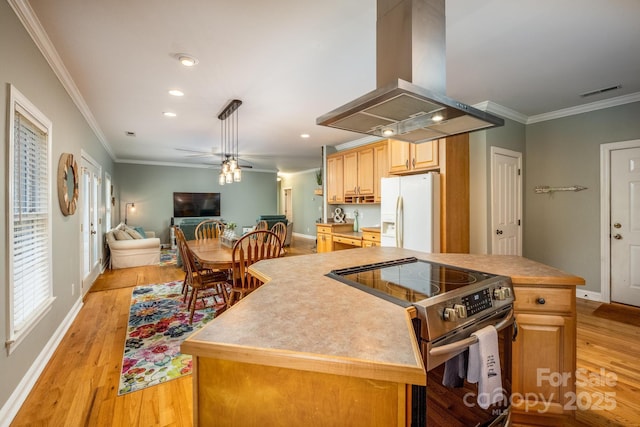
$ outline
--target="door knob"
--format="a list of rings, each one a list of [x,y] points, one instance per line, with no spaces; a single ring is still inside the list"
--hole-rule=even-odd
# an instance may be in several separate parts
[[[622,236],[619,234],[617,234],[613,236],[615,238],[613,239],[620,240],[622,239]]]
[[[613,226],[614,228],[618,229],[622,227],[620,223],[614,223]]]

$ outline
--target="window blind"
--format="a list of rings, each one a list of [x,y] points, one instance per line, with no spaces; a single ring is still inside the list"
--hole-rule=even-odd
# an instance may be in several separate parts
[[[50,227],[49,178],[49,150],[47,133],[16,108],[14,116],[13,161],[13,199],[11,205],[12,212],[10,228],[12,232],[11,284],[12,288],[11,308],[12,322],[12,336],[18,335],[32,323],[50,302],[52,295]]]

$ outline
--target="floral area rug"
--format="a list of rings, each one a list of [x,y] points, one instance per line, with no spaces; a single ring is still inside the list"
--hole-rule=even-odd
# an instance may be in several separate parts
[[[177,254],[175,249],[161,249],[160,258],[160,266],[172,265],[176,265],[177,261]]]
[[[135,287],[133,290],[118,394],[120,395],[139,390],[190,374],[192,370],[192,356],[180,354],[180,345],[190,334],[199,329],[215,317],[212,296],[206,298],[204,302],[198,301],[199,305],[206,303],[208,308],[195,311],[193,324],[189,326],[189,312],[186,304],[182,302],[182,280],[168,283]]]

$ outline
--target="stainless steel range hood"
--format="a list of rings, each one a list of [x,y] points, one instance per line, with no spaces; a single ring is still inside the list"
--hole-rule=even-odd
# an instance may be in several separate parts
[[[377,89],[362,96],[318,118],[316,124],[360,133],[418,143],[463,133],[504,125],[503,119],[446,97],[445,40],[445,0],[377,0]]]

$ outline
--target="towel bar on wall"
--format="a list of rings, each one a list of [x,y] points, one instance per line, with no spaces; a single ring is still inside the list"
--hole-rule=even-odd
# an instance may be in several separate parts
[[[535,193],[538,194],[551,193],[561,191],[572,191],[576,192],[588,189],[588,187],[573,185],[575,186],[560,187],[540,186],[536,186],[534,189]]]

